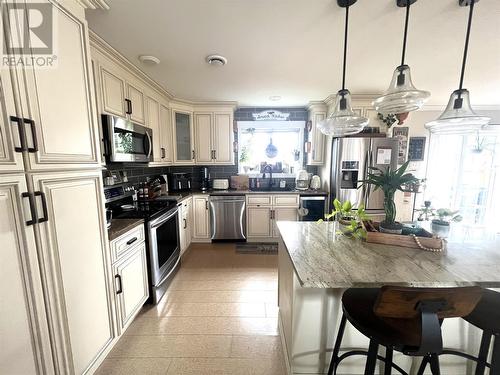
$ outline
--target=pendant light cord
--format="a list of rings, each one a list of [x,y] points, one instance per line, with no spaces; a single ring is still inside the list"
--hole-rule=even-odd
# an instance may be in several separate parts
[[[475,0],[472,0],[470,4],[470,8],[467,27],[466,37],[464,51],[460,79],[459,88],[460,93],[463,87],[463,82],[465,70],[468,51],[469,41],[473,12],[474,8]]]
[[[401,65],[402,67],[404,65],[406,49],[407,38],[408,30],[409,18],[410,10],[411,0],[407,0],[406,7],[406,13],[404,31],[403,46],[402,50]]]
[[[343,66],[342,87],[343,92],[345,89],[345,84],[346,68],[347,48],[348,28],[349,9],[349,5],[347,5],[345,9],[346,9],[345,16],[345,26],[344,45],[343,62]]]

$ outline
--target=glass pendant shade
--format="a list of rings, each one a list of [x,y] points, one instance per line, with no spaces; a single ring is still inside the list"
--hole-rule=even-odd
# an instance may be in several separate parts
[[[488,117],[476,114],[472,109],[470,104],[469,93],[465,88],[460,90],[455,90],[451,95],[447,106],[445,110],[438,119],[425,124],[425,126],[431,133],[442,134],[463,134],[472,133],[480,130],[487,125],[491,119]]]
[[[335,108],[331,115],[326,119],[318,123],[317,127],[323,134],[339,137],[356,134],[362,131],[369,121],[368,119],[357,114],[353,110],[351,104],[351,96],[349,90],[339,90],[336,96]]]
[[[420,109],[430,96],[430,92],[416,89],[413,84],[411,78],[410,69],[408,65],[400,65],[395,70],[389,87],[383,95],[375,100],[372,104],[377,111],[385,115],[390,114],[398,114],[413,111]]]

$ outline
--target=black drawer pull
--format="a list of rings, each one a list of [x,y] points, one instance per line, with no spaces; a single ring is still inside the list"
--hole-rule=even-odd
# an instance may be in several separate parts
[[[121,275],[117,274],[115,276],[115,280],[118,280],[118,284],[119,286],[116,291],[116,294],[120,294],[123,293],[122,284]]]
[[[35,200],[33,195],[27,192],[24,192],[20,195],[24,198],[28,198],[30,209],[31,216],[31,220],[27,220],[26,223],[27,226],[33,225],[33,224],[37,223],[37,214],[36,209]]]
[[[14,149],[16,152],[20,152],[27,151],[28,149],[26,145],[26,142],[25,131],[23,123],[23,119],[20,118],[15,116],[10,116],[10,120],[12,123],[16,123],[18,127],[18,131],[20,143],[22,145],[19,147],[15,146]]]
[[[34,193],[34,196],[40,196],[41,198],[43,214],[43,217],[38,219],[37,218],[38,223],[47,222],[48,220],[48,214],[46,198],[45,193],[40,191],[38,191]]]
[[[137,241],[139,239],[136,237],[131,238],[129,241],[126,242],[127,245],[130,245]]]

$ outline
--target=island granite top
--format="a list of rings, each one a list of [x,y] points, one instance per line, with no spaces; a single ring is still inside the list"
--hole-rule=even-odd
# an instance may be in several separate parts
[[[279,251],[287,251],[297,276],[302,287],[315,288],[379,287],[385,285],[394,285],[420,287],[445,287],[478,285],[490,288],[500,288],[500,241],[465,243],[448,243],[446,250],[438,254],[418,249],[369,243],[336,234],[333,223],[299,222],[277,222],[285,249],[280,245]]]

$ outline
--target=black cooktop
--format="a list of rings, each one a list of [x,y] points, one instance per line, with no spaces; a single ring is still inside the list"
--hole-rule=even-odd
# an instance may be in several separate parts
[[[112,209],[113,213],[113,218],[120,218],[124,219],[129,218],[141,218],[145,220],[151,220],[163,214],[177,206],[177,202],[170,200],[151,200],[151,201],[125,202],[115,202]]]

